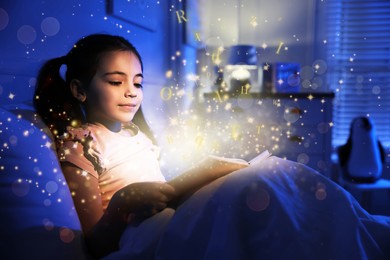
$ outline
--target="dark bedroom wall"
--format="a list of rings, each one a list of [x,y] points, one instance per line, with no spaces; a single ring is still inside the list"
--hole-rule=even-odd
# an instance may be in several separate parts
[[[123,36],[133,43],[139,50],[143,58],[145,70],[145,87],[146,95],[150,97],[146,102],[153,102],[152,94],[157,92],[156,88],[160,88],[165,82],[165,72],[169,66],[169,38],[168,25],[170,12],[169,12],[168,1],[131,1],[117,0],[113,1],[118,19],[106,14],[106,0],[94,1],[70,0],[66,1],[39,1],[17,0],[0,1],[0,103],[4,104],[28,102],[32,98],[36,74],[45,60],[66,54],[75,42],[83,36],[93,33],[109,33]],[[124,6],[129,12],[120,12]]]

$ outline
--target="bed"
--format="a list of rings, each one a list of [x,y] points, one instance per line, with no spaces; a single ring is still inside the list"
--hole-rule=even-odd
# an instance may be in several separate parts
[[[125,231],[120,242],[120,249],[104,259],[390,259],[390,217],[368,214],[350,194],[334,182],[304,165],[272,156],[262,163],[235,172],[219,179],[200,189],[175,210],[168,208],[136,226],[129,226]],[[2,228],[0,234],[0,254],[2,259],[89,259],[82,237],[80,226],[70,193],[53,150],[49,136],[43,130],[44,126],[29,109],[22,106],[0,108],[0,177],[0,200]]]

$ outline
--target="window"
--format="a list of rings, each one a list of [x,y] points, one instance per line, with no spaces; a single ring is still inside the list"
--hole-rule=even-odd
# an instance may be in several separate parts
[[[375,1],[357,0],[328,0],[328,55],[328,82],[335,93],[333,139],[333,148],[345,143],[348,137],[350,124],[353,118],[360,116],[369,116],[375,123],[378,137],[386,147],[390,145],[390,2],[386,0]]]

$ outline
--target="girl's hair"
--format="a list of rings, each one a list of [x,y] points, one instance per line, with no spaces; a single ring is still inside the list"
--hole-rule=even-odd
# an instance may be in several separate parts
[[[129,51],[135,54],[139,60],[143,71],[142,58],[134,46],[122,37],[104,34],[93,34],[79,40],[73,47],[68,54],[62,57],[52,59],[46,62],[41,69],[38,75],[36,88],[34,98],[34,105],[37,112],[41,117],[45,124],[48,126],[55,137],[62,135],[66,131],[66,127],[70,125],[74,126],[78,126],[85,121],[83,110],[80,103],[72,94],[70,88],[70,83],[73,79],[77,79],[82,82],[85,87],[89,85],[97,70],[98,65],[103,54],[112,51]],[[141,106],[134,117],[133,122],[155,143],[155,139],[145,119],[141,108]],[[65,65],[66,71],[65,78],[61,77],[60,68]]]

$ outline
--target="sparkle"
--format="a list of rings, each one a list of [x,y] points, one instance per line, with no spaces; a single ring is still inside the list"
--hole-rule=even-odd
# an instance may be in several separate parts
[[[171,118],[169,119],[171,127],[172,126],[177,126],[179,123],[178,119],[175,117],[176,118]]]
[[[78,121],[76,120],[72,120],[71,122],[71,126],[74,127],[76,127],[78,125]]]
[[[167,70],[165,74],[166,78],[171,78],[173,74],[172,70],[168,70],[168,72]]]
[[[194,82],[198,80],[199,80],[199,76],[195,74],[189,74],[187,77],[187,79]]]
[[[232,103],[228,102],[227,104],[226,102],[225,109],[225,110],[229,111],[227,110],[231,110],[232,106]]]

